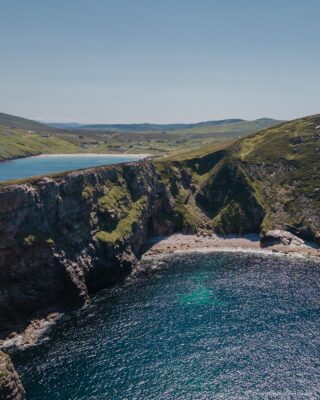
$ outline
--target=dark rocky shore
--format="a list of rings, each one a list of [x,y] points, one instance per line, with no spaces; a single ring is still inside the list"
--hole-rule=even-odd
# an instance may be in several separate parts
[[[8,355],[0,351],[0,400],[21,400],[25,399],[25,392],[22,385],[19,377],[16,372],[12,363]]]

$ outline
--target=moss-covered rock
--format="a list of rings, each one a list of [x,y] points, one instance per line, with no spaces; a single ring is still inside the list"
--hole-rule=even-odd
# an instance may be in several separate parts
[[[117,222],[116,226],[109,226],[109,229],[107,230],[97,232],[95,236],[98,241],[107,243],[113,245],[117,242],[122,241],[129,238],[133,231],[135,226],[139,224],[141,220],[142,214],[147,203],[147,198],[144,196],[132,204],[128,203],[128,210],[125,216]]]

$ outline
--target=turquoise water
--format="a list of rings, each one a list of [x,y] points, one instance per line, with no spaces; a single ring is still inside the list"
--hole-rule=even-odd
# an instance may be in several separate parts
[[[221,253],[213,255],[196,255],[167,262],[167,267],[162,270],[130,279],[127,283],[99,292],[88,307],[64,318],[55,328],[50,339],[37,347],[15,355],[13,359],[24,384],[30,400],[95,400],[100,399],[127,400],[250,399],[320,399],[320,266],[302,260],[279,257]]]
[[[105,165],[127,162],[136,161],[143,157],[136,155],[119,156],[115,155],[51,155],[49,156],[37,156],[18,159],[4,162],[0,162],[0,181],[10,180],[42,175],[59,172]]]

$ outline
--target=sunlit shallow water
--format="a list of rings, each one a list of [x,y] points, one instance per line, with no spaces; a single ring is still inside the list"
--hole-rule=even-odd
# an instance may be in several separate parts
[[[106,155],[85,154],[81,155],[58,155],[36,156],[18,159],[4,162],[0,162],[0,181],[10,180],[42,175],[72,170],[99,166],[126,162],[137,161],[143,157],[140,155]]]
[[[41,345],[14,356],[14,362],[21,376],[30,400],[75,399],[79,400],[108,399],[116,400],[167,399],[320,399],[320,266],[301,259],[244,254],[216,253],[212,255],[190,255],[170,260],[162,270],[130,280],[126,283],[98,293],[89,307],[66,317],[58,323],[50,339]]]

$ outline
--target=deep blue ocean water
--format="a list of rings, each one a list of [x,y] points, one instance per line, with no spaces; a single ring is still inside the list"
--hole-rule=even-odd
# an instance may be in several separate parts
[[[213,255],[190,255],[168,260],[161,270],[133,278],[118,286],[99,292],[88,307],[65,317],[59,321],[47,342],[12,357],[21,376],[30,400],[90,400],[97,399],[128,400],[249,399],[320,399],[320,266],[304,260],[284,257],[226,253],[217,253]]]
[[[65,171],[92,167],[127,162],[136,161],[142,158],[138,155],[116,156],[118,155],[93,155],[85,154],[83,155],[61,155],[57,156],[53,155],[47,156],[35,156],[8,161],[0,162],[0,181],[10,180],[29,177],[36,176]]]

